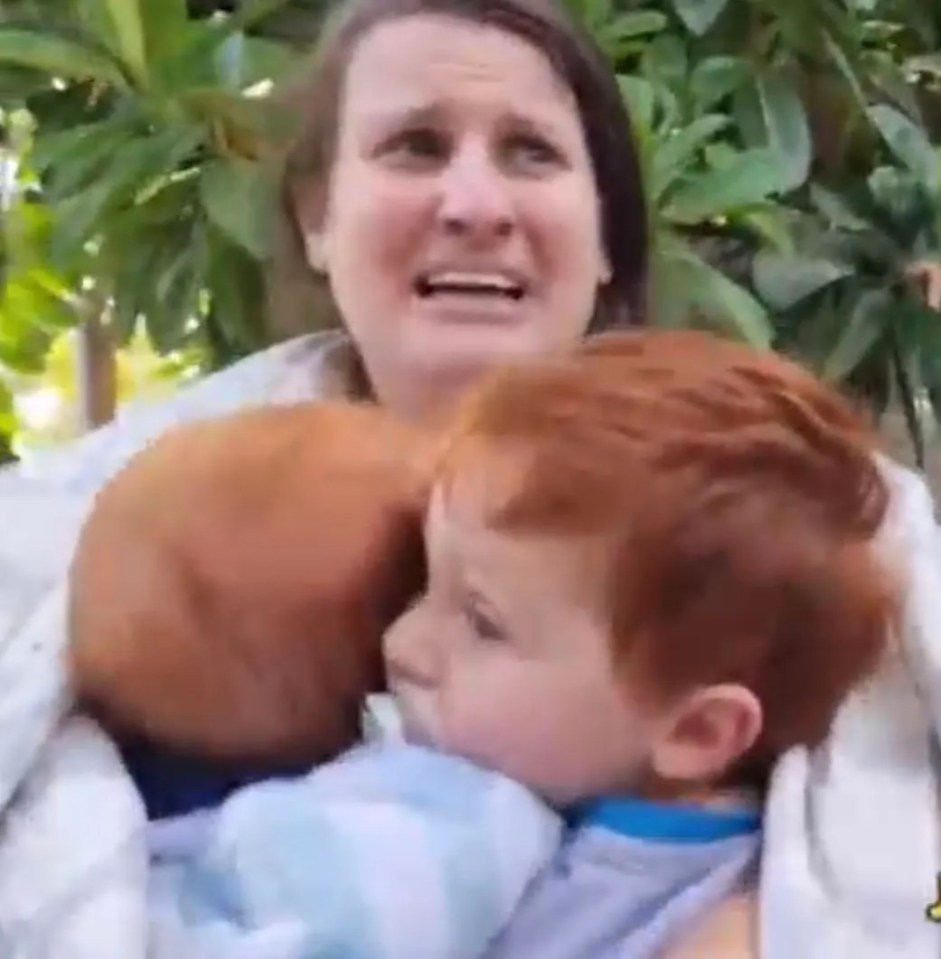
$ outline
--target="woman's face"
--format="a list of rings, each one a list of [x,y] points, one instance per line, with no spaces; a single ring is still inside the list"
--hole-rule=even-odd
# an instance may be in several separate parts
[[[379,24],[358,43],[347,69],[335,160],[324,210],[302,209],[302,220],[320,247],[334,295],[380,399],[408,415],[424,415],[435,405],[445,405],[479,372],[495,362],[527,357],[567,346],[584,333],[593,311],[598,287],[607,277],[596,185],[575,99],[539,50],[506,32],[446,17],[414,16]]]

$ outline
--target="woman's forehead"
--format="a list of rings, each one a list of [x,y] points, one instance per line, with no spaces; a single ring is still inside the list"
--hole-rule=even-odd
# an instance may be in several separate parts
[[[501,29],[447,16],[414,15],[376,25],[356,46],[346,73],[345,92],[346,105],[362,110],[401,112],[428,107],[429,98],[445,105],[458,89],[462,97],[503,98],[511,91],[513,103],[520,111],[574,109],[574,96],[541,51],[527,41]]]

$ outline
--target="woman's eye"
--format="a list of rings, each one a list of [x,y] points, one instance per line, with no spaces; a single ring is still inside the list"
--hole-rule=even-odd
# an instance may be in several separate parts
[[[401,132],[391,140],[386,151],[396,157],[425,161],[434,161],[442,159],[447,156],[448,146],[446,138],[437,131],[427,128],[416,128]]]
[[[560,152],[550,143],[543,138],[533,135],[518,135],[511,138],[506,146],[513,160],[531,166],[547,166],[560,164],[562,158]]]
[[[465,607],[466,618],[473,632],[481,639],[492,642],[499,642],[505,638],[505,634],[497,622],[477,605],[472,603]]]

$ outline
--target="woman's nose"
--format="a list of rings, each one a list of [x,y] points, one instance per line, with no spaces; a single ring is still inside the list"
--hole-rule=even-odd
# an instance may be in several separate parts
[[[437,644],[434,640],[434,629],[427,624],[420,610],[416,608],[405,613],[387,630],[382,642],[389,682],[394,685],[396,680],[420,686],[432,686],[436,681],[440,665]]]
[[[442,228],[450,236],[463,239],[473,244],[484,245],[504,239],[513,233],[515,221],[514,211],[508,183],[505,176],[495,163],[484,144],[468,143],[454,153],[442,176],[441,196],[439,212]]]

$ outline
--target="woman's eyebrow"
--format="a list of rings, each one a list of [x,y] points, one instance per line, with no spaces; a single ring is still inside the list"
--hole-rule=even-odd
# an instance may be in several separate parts
[[[559,130],[560,124],[550,117],[531,112],[523,112],[517,109],[509,109],[504,112],[502,119],[504,123],[536,133],[550,133]]]
[[[388,128],[398,126],[428,125],[440,121],[443,110],[441,105],[437,103],[417,104],[397,103],[391,103],[373,108],[365,114],[365,119],[368,126],[384,127]]]

